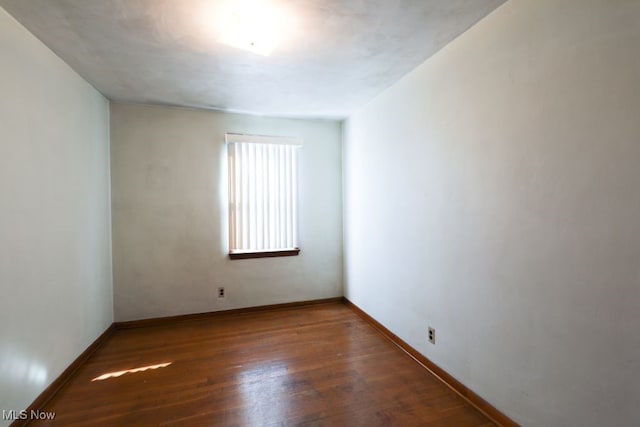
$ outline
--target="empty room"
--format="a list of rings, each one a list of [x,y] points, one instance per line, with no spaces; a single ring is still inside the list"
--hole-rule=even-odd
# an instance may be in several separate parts
[[[0,0],[0,293],[0,426],[50,425],[71,426],[640,426],[640,0]]]

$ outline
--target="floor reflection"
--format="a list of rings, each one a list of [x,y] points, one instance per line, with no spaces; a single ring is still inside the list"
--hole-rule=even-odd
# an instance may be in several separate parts
[[[243,404],[242,425],[259,425],[266,420],[281,420],[286,419],[290,411],[289,399],[268,399],[267,396],[280,397],[285,395],[290,383],[288,363],[281,361],[263,363],[251,366],[243,366],[237,376],[238,384]]]

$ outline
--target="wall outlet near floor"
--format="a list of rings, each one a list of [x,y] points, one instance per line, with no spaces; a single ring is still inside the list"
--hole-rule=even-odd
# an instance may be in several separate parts
[[[217,297],[220,298],[225,298],[225,288],[223,287],[218,287],[217,293]]]
[[[435,329],[429,326],[428,329],[428,340],[431,344],[435,344]]]

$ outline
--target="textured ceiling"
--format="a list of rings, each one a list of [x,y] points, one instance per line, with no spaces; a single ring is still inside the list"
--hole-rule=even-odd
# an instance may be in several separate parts
[[[5,9],[108,98],[118,101],[186,106],[277,116],[327,118],[344,118],[392,84],[501,4],[506,0],[270,0],[293,17],[295,25],[281,45],[267,58],[218,43],[221,17],[230,0],[0,0],[0,5]]]

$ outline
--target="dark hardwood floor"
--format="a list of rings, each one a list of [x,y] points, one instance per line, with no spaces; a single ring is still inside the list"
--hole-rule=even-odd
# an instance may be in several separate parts
[[[55,422],[35,422],[29,425],[77,425],[260,426],[490,426],[491,422],[376,331],[341,302],[318,305],[191,320],[134,329],[117,330],[46,406],[44,411],[56,411]],[[95,379],[109,373],[121,374],[103,379]]]

